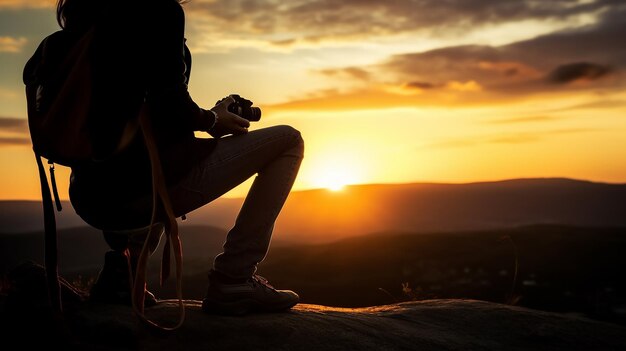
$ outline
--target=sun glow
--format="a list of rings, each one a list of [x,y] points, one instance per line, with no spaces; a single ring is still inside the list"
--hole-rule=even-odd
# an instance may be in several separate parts
[[[342,190],[345,186],[354,182],[355,180],[349,169],[336,169],[328,169],[321,173],[318,183],[320,187],[326,188],[332,191],[338,191]]]
[[[357,154],[352,154],[348,152],[340,154],[335,152],[321,153],[307,163],[307,168],[304,173],[305,182],[310,184],[311,188],[324,188],[333,191],[340,191],[347,185],[361,183],[367,178],[364,173],[366,173],[362,162]]]

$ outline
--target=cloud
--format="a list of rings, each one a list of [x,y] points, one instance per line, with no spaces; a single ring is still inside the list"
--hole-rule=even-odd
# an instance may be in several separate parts
[[[340,110],[361,110],[407,107],[432,107],[445,106],[449,107],[460,106],[482,106],[494,102],[490,96],[480,91],[467,91],[462,93],[447,87],[425,90],[392,86],[372,86],[348,91],[340,91],[335,89],[314,91],[307,96],[301,97],[281,103],[266,106],[267,110],[282,111],[304,110],[309,111]],[[500,103],[510,102],[520,97],[511,95],[506,98],[500,99]]]
[[[424,52],[400,54],[391,57],[378,65],[368,68],[372,71],[384,72],[396,77],[397,84],[406,84],[406,81],[428,82],[434,86],[442,86],[454,81],[466,82],[474,81],[487,91],[496,92],[535,92],[545,90],[554,90],[556,86],[544,83],[547,82],[564,84],[579,80],[595,81],[599,78],[619,73],[616,71],[626,68],[626,48],[621,37],[626,30],[626,18],[616,22],[608,20],[597,25],[574,31],[564,31],[502,46],[468,45],[442,48]]]
[[[450,139],[424,145],[424,148],[463,148],[488,144],[523,144],[532,143],[544,140],[548,138],[572,134],[596,132],[601,130],[592,128],[567,128],[563,129],[558,129],[530,132],[525,132],[503,133],[495,135],[485,135],[479,136],[458,138]]]
[[[589,128],[569,128],[567,129],[559,129],[536,132],[513,133],[500,136],[494,136],[486,138],[484,141],[488,143],[507,144],[516,144],[534,142],[550,137],[563,135],[583,133],[594,132],[599,131],[599,129]]]
[[[608,75],[613,72],[610,67],[592,63],[584,62],[579,63],[573,63],[561,65],[559,66],[549,74],[548,79],[550,82],[558,84],[565,84],[582,80],[593,81]]]
[[[21,132],[21,133],[28,132],[28,123],[26,119],[15,118],[9,117],[0,117],[0,132],[4,131]]]
[[[8,137],[0,136],[0,146],[17,146],[30,145],[31,141],[29,137]]]
[[[519,117],[500,119],[489,121],[489,123],[496,124],[512,124],[525,123],[544,122],[553,121],[558,118],[547,116],[527,116],[525,117]]]
[[[0,146],[30,145],[31,142],[28,130],[28,124],[26,119],[13,118],[9,117],[0,117]]]
[[[410,33],[416,33],[428,37],[440,37],[464,35],[470,31],[489,26],[526,20],[549,21],[562,21],[576,16],[592,14],[616,6],[614,1],[608,0],[585,1],[573,0],[547,1],[455,0],[448,1],[432,0],[399,0],[391,1],[369,0],[294,0],[288,1],[266,0],[194,0],[186,5],[188,13],[193,20],[190,26],[195,34],[212,40],[214,45],[220,45],[220,40],[228,38],[258,44],[260,39],[267,44],[280,46],[313,43],[367,39]]]
[[[455,81],[451,81],[446,84],[446,87],[451,90],[454,90],[462,92],[477,92],[483,90],[483,88],[480,84],[473,80],[468,80],[470,81],[463,82]]]
[[[356,67],[345,67],[347,68],[333,69],[328,69],[318,70],[317,72],[327,76],[342,76],[367,81],[370,77],[370,73],[366,70],[362,68]]]
[[[422,89],[432,89],[438,87],[437,85],[429,82],[416,81],[412,81],[405,84],[405,87],[409,88]]]
[[[17,53],[21,52],[24,46],[28,43],[27,39],[22,37],[16,38],[5,36],[0,36],[0,52]]]
[[[578,104],[562,109],[566,111],[569,110],[592,109],[611,109],[626,108],[626,101],[621,100],[603,99],[599,101],[589,102],[591,103]]]
[[[615,92],[623,91],[626,86],[626,80],[622,79],[626,66],[626,47],[623,43],[623,35],[626,31],[626,5],[603,15],[597,24],[573,30],[561,31],[531,39],[500,46],[476,45],[451,46],[422,52],[405,53],[393,55],[376,64],[359,67],[359,75],[369,77],[369,86],[325,97],[334,101],[328,103],[320,93],[314,100],[283,104],[284,108],[299,106],[310,108],[316,104],[325,107],[341,105],[340,101],[344,100],[346,104],[360,96],[364,99],[358,106],[381,106],[385,104],[400,104],[397,106],[438,105],[458,105],[493,104],[522,100],[544,94],[559,94],[576,91]],[[325,69],[329,76],[342,71],[342,83],[351,76],[346,74],[351,67]],[[582,81],[587,84],[570,84]],[[356,81],[360,78],[352,76]]]
[[[51,8],[55,6],[57,0],[0,0],[0,10],[5,9],[14,9],[35,8]]]

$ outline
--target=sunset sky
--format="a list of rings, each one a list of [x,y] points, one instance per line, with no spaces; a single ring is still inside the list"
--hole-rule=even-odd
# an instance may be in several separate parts
[[[596,0],[444,0],[191,0],[185,7],[187,18],[186,34],[194,59],[190,91],[196,102],[208,108],[223,96],[236,92],[252,100],[265,111],[262,120],[251,128],[288,123],[301,131],[306,141],[306,155],[295,189],[331,187],[349,183],[466,182],[527,177],[565,177],[607,182],[626,183],[626,1]],[[38,177],[26,123],[26,107],[21,76],[24,64],[43,37],[57,29],[53,0],[0,0],[0,199],[39,199]],[[67,198],[67,169],[60,170],[61,197]],[[230,195],[241,196],[243,188]]]

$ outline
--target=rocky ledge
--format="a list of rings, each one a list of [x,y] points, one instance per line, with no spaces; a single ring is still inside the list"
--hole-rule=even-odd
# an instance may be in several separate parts
[[[250,315],[242,317],[233,317],[209,315],[202,312],[198,301],[186,301],[187,316],[184,325],[178,330],[168,333],[157,333],[140,323],[129,307],[79,303],[66,312],[61,328],[57,328],[55,335],[62,335],[67,343],[80,349],[115,350],[124,349],[159,350],[398,350],[626,350],[626,327],[577,317],[473,300],[428,300],[375,307],[352,309],[300,304],[288,313]],[[175,301],[163,301],[148,310],[149,316],[160,321],[175,321],[177,310]],[[11,332],[11,336],[18,337],[19,332]],[[32,320],[33,316],[21,315]],[[9,323],[14,329],[16,324]]]

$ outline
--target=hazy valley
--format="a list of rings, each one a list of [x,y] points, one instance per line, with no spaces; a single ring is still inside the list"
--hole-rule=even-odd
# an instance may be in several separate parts
[[[506,303],[547,310],[582,314],[604,320],[626,323],[626,286],[623,277],[626,266],[626,186],[585,182],[562,179],[536,179],[456,185],[433,184],[377,185],[351,186],[340,192],[317,190],[292,193],[275,229],[275,238],[269,254],[259,271],[279,287],[292,288],[300,293],[304,302],[349,307],[376,305],[401,301],[437,298],[470,298]],[[241,199],[222,199],[190,214],[181,229],[185,258],[184,285],[186,298],[201,299],[205,288],[207,271],[215,254],[219,253],[228,227],[235,218]],[[67,207],[60,215],[60,271],[69,279],[84,285],[96,276],[107,247],[98,231],[88,227]],[[2,220],[4,234],[0,235],[0,271],[5,272],[26,258],[43,263],[43,233],[33,229],[42,220],[38,202],[2,202]],[[159,253],[152,257],[152,288],[161,297],[173,297],[170,284],[158,289],[156,282]]]

